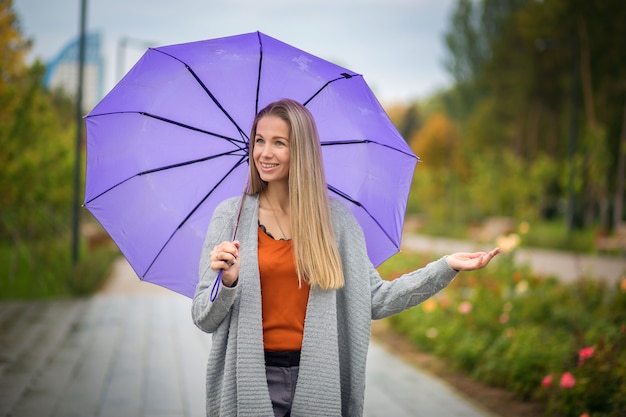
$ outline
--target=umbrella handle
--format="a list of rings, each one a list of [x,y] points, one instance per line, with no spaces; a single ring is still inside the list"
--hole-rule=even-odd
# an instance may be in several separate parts
[[[240,200],[233,232],[231,241],[235,240],[238,228],[242,210],[244,202],[246,195],[246,191],[248,187],[249,180],[247,179],[245,184],[244,191]],[[217,276],[210,294],[210,301],[214,302],[216,298],[219,291],[223,269],[220,269]]]
[[[214,302],[216,298],[219,291],[220,283],[221,283],[222,269],[220,269],[220,270],[214,283],[213,282],[213,287],[210,294],[210,302]]]

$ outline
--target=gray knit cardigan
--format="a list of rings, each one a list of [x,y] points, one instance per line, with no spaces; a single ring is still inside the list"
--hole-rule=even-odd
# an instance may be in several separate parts
[[[342,202],[333,200],[331,204],[333,225],[344,271],[345,285],[342,289],[327,291],[311,288],[307,307],[299,373],[291,415],[300,417],[331,416],[363,416],[366,361],[369,343],[371,320],[385,318],[421,303],[448,285],[457,274],[443,258],[393,281],[382,280],[368,258],[363,233],[358,223]],[[207,367],[207,416],[274,416],[265,375],[259,270],[257,260],[258,238],[258,196],[246,196],[236,239],[240,241],[240,272],[237,286],[230,288],[221,285],[215,301],[210,302],[210,293],[217,274],[209,268],[209,253],[215,245],[224,240],[230,240],[240,199],[232,198],[220,204],[214,212],[203,248],[200,266],[200,279],[192,305],[193,322],[205,332],[212,333],[212,344]]]

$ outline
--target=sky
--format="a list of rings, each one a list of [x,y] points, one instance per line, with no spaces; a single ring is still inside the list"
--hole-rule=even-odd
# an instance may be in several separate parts
[[[404,103],[423,98],[450,84],[450,77],[444,69],[445,46],[443,38],[456,0],[169,0],[87,0],[87,31],[98,31],[103,36],[106,68],[105,93],[109,91],[123,74],[140,58],[148,45],[157,46],[181,43],[258,31],[361,74],[383,104]],[[17,13],[22,34],[34,41],[29,60],[40,59],[45,62],[53,59],[67,43],[78,36],[79,30],[81,0],[14,0],[14,9]],[[122,38],[129,39],[120,63],[116,62],[118,46]]]

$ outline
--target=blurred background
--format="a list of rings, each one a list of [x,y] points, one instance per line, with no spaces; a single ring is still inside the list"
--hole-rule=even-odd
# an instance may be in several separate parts
[[[111,88],[150,46],[160,46],[259,31],[364,75],[382,102],[406,102],[429,95],[449,82],[450,78],[441,66],[444,54],[442,34],[454,4],[453,0],[416,0],[367,1],[347,0],[338,2],[329,0],[291,2],[284,0],[273,0],[262,3],[251,0],[220,0],[212,1],[182,0],[174,7],[167,1],[138,0],[127,2],[121,0],[101,1],[90,0],[86,3],[89,61],[102,72],[98,73],[99,91],[93,95],[96,99]],[[38,58],[46,63],[50,73],[62,73],[54,65],[72,55],[69,51],[77,42],[81,0],[60,0],[53,3],[34,0],[13,0],[14,8],[19,18],[22,34],[34,41],[26,59],[30,62]],[[86,108],[94,107],[91,100],[86,100]]]
[[[80,119],[130,69],[148,47],[259,31],[363,74],[401,133],[422,161],[417,166],[407,209],[405,233],[500,245],[511,253],[520,248],[542,248],[574,254],[623,260],[626,257],[626,3],[621,0],[326,0],[293,2],[283,1],[37,0],[0,1],[0,298],[33,298],[91,294],[99,288],[118,252],[84,209],[76,210],[82,200],[84,150]],[[554,357],[576,358],[580,349],[596,346],[596,358],[608,366],[599,387],[611,386],[610,395],[588,401],[624,407],[626,358],[625,358],[626,270],[606,288],[580,284],[565,297],[561,287],[542,299],[545,304],[530,296],[533,290],[546,292],[550,284],[507,257],[506,266],[490,275],[500,278],[493,285],[507,284],[483,302],[497,300],[493,312],[496,326],[513,327],[511,309],[530,297],[517,323],[547,326],[545,337],[565,327],[567,342],[538,362],[531,355],[532,342],[540,341],[539,350],[554,339],[543,340],[542,332],[534,327],[522,342],[498,327],[499,352],[493,352],[496,364],[506,355],[507,342],[520,348],[524,343],[530,353],[517,374],[493,379],[495,365],[482,374],[491,383],[507,385],[522,398],[542,400],[563,415],[581,415],[586,411],[573,406],[579,399],[541,390],[541,378],[555,368],[562,374],[569,364]],[[432,322],[413,338],[426,349],[437,351],[436,339],[444,340]],[[472,371],[495,339],[475,339],[465,353],[477,361],[464,364]],[[77,101],[81,22],[84,24],[85,55],[82,97]],[[460,288],[457,303],[476,302],[481,293]],[[419,323],[433,310],[445,312],[446,299],[419,312]],[[390,277],[402,271],[403,259],[391,259],[386,266]],[[450,333],[447,345],[462,348],[458,333]],[[468,330],[466,303],[457,331]],[[554,313],[551,303],[566,300],[567,309]],[[624,408],[597,411],[597,415],[620,415]],[[594,270],[583,273],[593,283]],[[449,357],[468,358],[455,351]]]

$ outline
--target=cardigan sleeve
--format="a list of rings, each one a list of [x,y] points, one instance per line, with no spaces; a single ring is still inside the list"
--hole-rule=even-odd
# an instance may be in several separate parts
[[[392,281],[382,280],[376,271],[369,276],[372,290],[372,319],[379,319],[388,317],[420,304],[449,285],[458,273],[449,266],[444,257],[430,263],[424,267],[404,275]]]
[[[218,291],[214,301],[210,300],[218,274],[210,268],[210,253],[214,246],[223,241],[230,239],[236,213],[236,204],[232,198],[217,205],[207,231],[201,254],[199,269],[199,280],[192,303],[192,318],[195,325],[205,332],[211,333],[215,331],[228,314],[238,294],[238,286],[236,285],[230,288],[220,283]]]
[[[458,273],[450,267],[444,257],[392,281],[383,280],[377,270],[368,259],[364,235],[360,226],[354,217],[345,206],[338,208],[338,204],[334,204],[336,235],[344,264],[344,270],[348,275],[344,279],[360,281],[358,285],[369,286],[372,319],[381,319],[401,312],[417,305],[431,297],[448,285]],[[350,284],[351,290],[354,291],[354,285]]]

